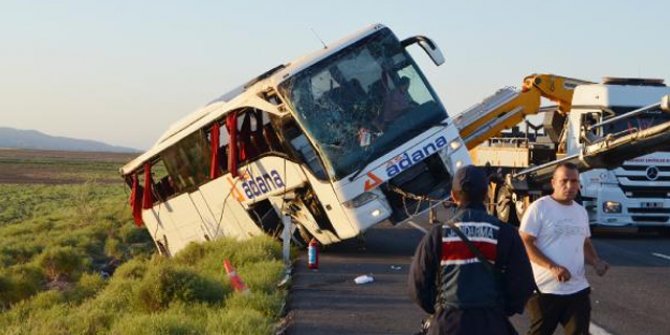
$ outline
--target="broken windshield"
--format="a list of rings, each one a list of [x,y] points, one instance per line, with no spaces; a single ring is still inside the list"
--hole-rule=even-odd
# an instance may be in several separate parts
[[[415,63],[390,30],[383,29],[302,71],[281,84],[279,88],[299,122],[315,141],[329,166],[331,174],[338,180],[354,172],[364,159],[366,163],[396,148],[447,117],[445,110]]]
[[[604,134],[616,134],[626,132],[632,132],[644,130],[668,121],[670,121],[670,114],[665,113],[660,110],[651,110],[632,117],[620,120],[603,127]],[[630,112],[639,108],[637,107],[615,107],[611,109],[613,113],[611,117],[619,116]]]

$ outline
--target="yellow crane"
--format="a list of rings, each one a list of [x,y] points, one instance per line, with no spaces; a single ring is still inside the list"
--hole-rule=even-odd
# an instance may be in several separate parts
[[[522,122],[526,116],[537,114],[541,109],[541,97],[546,98],[556,103],[561,114],[565,115],[571,110],[573,93],[576,86],[593,83],[588,81],[549,74],[533,74],[524,78],[521,91],[510,88],[504,88],[489,98],[467,110],[455,118],[454,121],[468,149],[472,149],[493,137],[497,136],[502,131],[510,128]]]

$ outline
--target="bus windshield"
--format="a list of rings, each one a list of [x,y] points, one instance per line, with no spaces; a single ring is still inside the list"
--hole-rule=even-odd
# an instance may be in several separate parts
[[[448,117],[445,110],[416,64],[391,31],[387,27],[351,45],[289,78],[278,87],[297,119],[306,132],[310,134],[323,154],[332,176],[338,180],[352,173],[371,161],[397,147]]]

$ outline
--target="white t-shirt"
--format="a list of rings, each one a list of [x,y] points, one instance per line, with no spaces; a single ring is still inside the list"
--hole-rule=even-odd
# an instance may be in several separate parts
[[[584,242],[590,235],[588,216],[586,210],[581,206],[573,201],[572,205],[564,205],[554,200],[549,196],[544,196],[531,204],[522,218],[520,230],[537,238],[535,244],[541,252],[555,263],[568,269],[572,277],[566,282],[560,282],[554,277],[549,269],[531,262],[535,281],[540,291],[545,293],[565,295],[575,293],[589,287],[585,275]]]

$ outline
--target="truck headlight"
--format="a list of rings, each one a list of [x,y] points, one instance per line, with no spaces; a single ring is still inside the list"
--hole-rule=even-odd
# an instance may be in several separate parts
[[[620,213],[622,212],[622,208],[621,203],[613,201],[604,201],[602,205],[604,214],[605,213]]]
[[[343,203],[344,206],[348,208],[355,208],[360,207],[378,198],[378,197],[375,193],[369,192],[365,192],[350,200]]]

